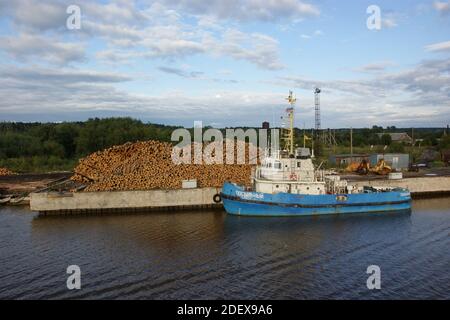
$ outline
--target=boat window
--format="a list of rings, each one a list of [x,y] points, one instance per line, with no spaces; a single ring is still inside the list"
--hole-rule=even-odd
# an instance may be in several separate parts
[[[272,168],[272,163],[269,163],[268,166],[270,168]]]
[[[281,169],[281,163],[277,161],[277,162],[274,163],[274,168],[279,169]]]
[[[297,167],[300,168],[301,164],[301,162],[299,160],[297,163]]]

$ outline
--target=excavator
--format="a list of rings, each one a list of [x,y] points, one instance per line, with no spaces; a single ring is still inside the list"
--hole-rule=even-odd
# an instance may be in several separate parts
[[[356,162],[350,163],[345,170],[347,172],[354,172],[360,174],[368,174],[370,170],[370,166],[368,162],[366,160],[362,160],[360,163]]]
[[[384,159],[380,159],[377,164],[377,165],[370,169],[371,172],[377,174],[382,175],[386,175],[392,172],[392,168],[386,163]]]
[[[360,163],[356,162],[349,164],[345,170],[347,172],[354,172],[363,175],[370,173],[381,175],[385,175],[389,174],[392,170],[392,168],[386,163],[384,159],[380,159],[377,164],[373,167],[371,168],[369,163],[365,160],[362,160]]]

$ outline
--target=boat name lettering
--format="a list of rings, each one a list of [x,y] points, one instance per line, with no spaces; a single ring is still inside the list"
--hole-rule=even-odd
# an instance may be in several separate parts
[[[263,194],[253,193],[238,191],[236,191],[236,194],[240,197],[246,199],[263,199],[264,197],[264,195]]]

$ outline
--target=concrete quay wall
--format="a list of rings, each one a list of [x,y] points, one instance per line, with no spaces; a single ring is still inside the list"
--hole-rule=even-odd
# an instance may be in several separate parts
[[[106,211],[125,211],[148,210],[154,209],[163,210],[188,209],[191,208],[210,208],[218,206],[213,200],[214,195],[220,192],[220,188],[197,188],[193,189],[163,190],[131,191],[91,192],[59,193],[54,192],[32,193],[30,196],[30,210],[45,213],[97,212]]]
[[[390,187],[401,187],[409,189],[413,197],[423,197],[437,195],[441,195],[450,194],[450,176],[444,176],[440,177],[419,177],[399,179],[400,180],[379,179],[360,181],[356,181],[349,183],[358,186]]]

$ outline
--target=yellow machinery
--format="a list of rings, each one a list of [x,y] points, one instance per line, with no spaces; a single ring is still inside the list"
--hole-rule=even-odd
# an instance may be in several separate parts
[[[355,172],[361,174],[368,174],[370,171],[370,165],[366,160],[362,160],[360,163],[356,162],[350,163],[345,170],[345,171],[350,172]]]
[[[371,168],[370,169],[370,164],[365,160],[361,161],[360,163],[356,162],[354,162],[348,165],[345,170],[347,172],[354,172],[360,174],[365,174],[372,173],[381,175],[385,175],[389,174],[392,170],[392,168],[386,163],[384,159],[380,159],[377,164],[377,165]]]
[[[375,167],[371,168],[370,171],[370,172],[381,175],[385,175],[389,174],[392,170],[392,168],[388,165],[387,164],[384,159],[380,159]]]
[[[282,139],[284,142],[284,150],[288,151],[290,155],[294,155],[294,105],[296,101],[296,99],[293,95],[293,91],[289,91],[289,95],[286,99],[290,105],[290,107],[286,109],[286,111],[288,118],[289,123],[289,127],[282,130]]]

